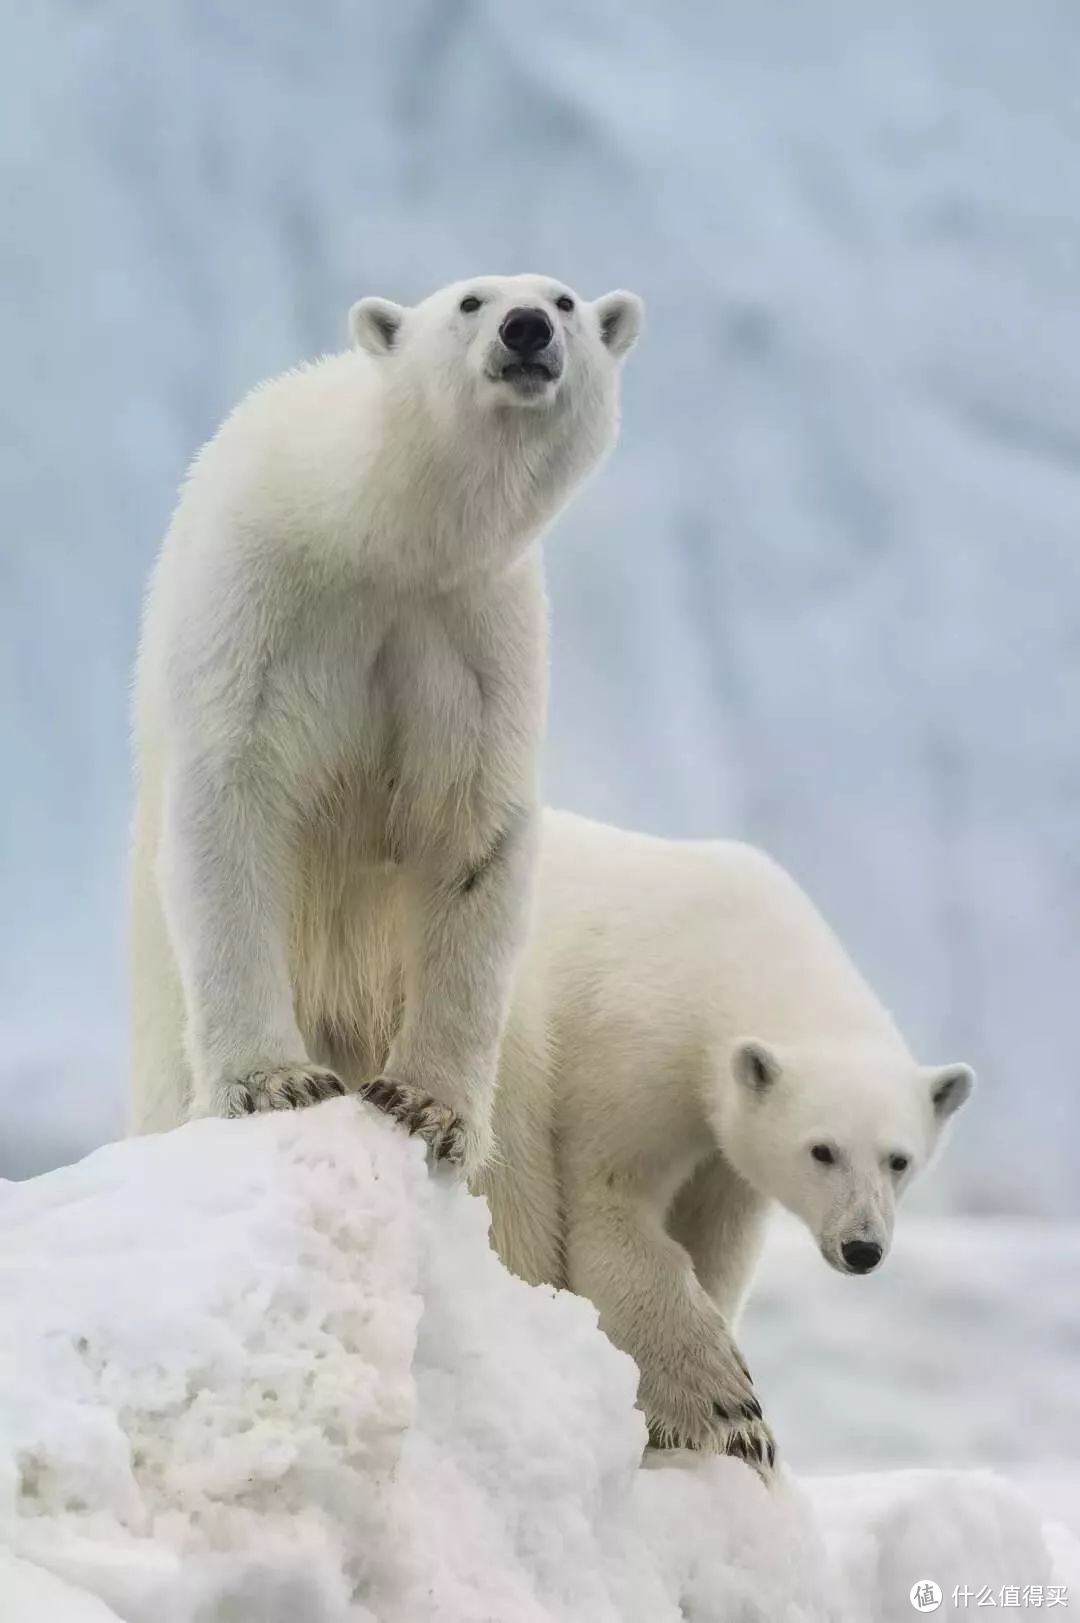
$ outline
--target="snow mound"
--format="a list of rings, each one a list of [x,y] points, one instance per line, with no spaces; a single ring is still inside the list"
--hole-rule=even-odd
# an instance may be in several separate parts
[[[992,1478],[927,1472],[765,1489],[740,1462],[672,1454],[640,1469],[645,1427],[634,1409],[635,1369],[599,1332],[589,1303],[512,1279],[487,1247],[487,1208],[451,1182],[429,1176],[419,1147],[354,1100],[292,1115],[194,1124],[168,1136],[106,1147],[75,1167],[0,1189],[0,1615],[6,1623],[368,1623],[539,1623],[552,1619],[589,1623],[860,1623],[912,1616],[907,1592],[914,1581],[1050,1582],[1053,1564],[1036,1514],[1014,1490]]]

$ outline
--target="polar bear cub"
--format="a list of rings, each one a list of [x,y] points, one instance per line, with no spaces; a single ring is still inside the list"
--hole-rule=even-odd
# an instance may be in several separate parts
[[[616,432],[619,370],[641,327],[640,301],[621,291],[589,304],[549,276],[484,277],[446,287],[410,310],[383,299],[362,299],[349,315],[354,347],[265,384],[245,399],[194,462],[160,554],[146,607],[136,683],[135,728],[139,792],[134,834],[132,1128],[152,1131],[195,1113],[226,1115],[297,1106],[363,1083],[373,1101],[426,1138],[433,1153],[474,1172],[487,1156],[498,1050],[527,915],[537,822],[537,757],[545,706],[545,608],[537,538],[612,444]]]
[[[733,1334],[772,1202],[786,1206],[806,1223],[827,1263],[846,1274],[867,1274],[888,1254],[896,1203],[933,1154],[947,1122],[970,1093],[974,1078],[966,1065],[921,1066],[825,921],[789,875],[760,851],[735,842],[668,842],[549,812],[544,816],[536,916],[505,1041],[495,1123],[502,1156],[481,1181],[492,1208],[493,1239],[506,1264],[528,1279],[567,1286],[594,1301],[609,1338],[634,1358],[641,1372],[640,1401],[655,1441],[737,1452],[767,1472],[775,1447]]]

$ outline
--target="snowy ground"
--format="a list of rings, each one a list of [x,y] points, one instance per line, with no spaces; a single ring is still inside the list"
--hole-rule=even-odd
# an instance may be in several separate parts
[[[1080,1553],[1042,1476],[1033,1499],[994,1475],[942,1470],[784,1481],[770,1494],[741,1463],[671,1456],[642,1471],[643,1424],[633,1408],[634,1369],[600,1336],[589,1304],[514,1281],[487,1249],[485,1209],[455,1186],[429,1179],[417,1148],[348,1100],[294,1116],[192,1126],[165,1138],[109,1147],[76,1166],[0,1191],[0,1615],[6,1623],[288,1623],[578,1620],[582,1623],[888,1623],[913,1616],[907,1593],[917,1579],[977,1585],[1080,1583]],[[782,1441],[796,1467],[814,1435],[804,1405],[843,1463],[865,1453],[877,1399],[904,1411],[930,1400],[924,1431],[961,1463],[975,1457],[976,1430],[945,1432],[927,1370],[874,1348],[887,1296],[846,1286],[835,1342],[817,1328],[782,1353],[771,1327],[780,1293],[833,1289],[822,1264],[782,1238],[745,1334]],[[897,1278],[916,1277],[926,1306],[954,1267],[968,1278],[976,1326],[990,1306],[990,1272],[974,1236],[953,1238],[930,1272],[918,1237],[894,1259]],[[993,1370],[943,1333],[939,1353],[955,1392],[981,1410]],[[1038,1394],[1017,1386],[1003,1364],[1006,1405],[1038,1413]],[[1038,1253],[1017,1241],[1009,1265],[1020,1279]],[[924,1357],[938,1336],[932,1313],[917,1330]],[[986,1437],[1005,1456],[1010,1433],[1003,1423]],[[1054,1400],[1064,1425],[1070,1399],[1065,1382]]]

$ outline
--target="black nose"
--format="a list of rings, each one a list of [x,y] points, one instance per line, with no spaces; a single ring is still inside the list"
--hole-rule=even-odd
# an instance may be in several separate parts
[[[841,1247],[841,1252],[844,1262],[851,1271],[862,1274],[873,1270],[882,1258],[882,1247],[877,1243],[858,1240],[845,1242]]]
[[[506,348],[523,357],[533,355],[546,348],[553,336],[553,326],[542,309],[521,307],[511,310],[504,319],[499,330],[499,335]]]

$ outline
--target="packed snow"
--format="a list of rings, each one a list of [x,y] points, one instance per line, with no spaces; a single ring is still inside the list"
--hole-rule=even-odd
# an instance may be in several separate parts
[[[803,1482],[786,1471],[770,1491],[741,1462],[676,1453],[646,1457],[633,1365],[601,1336],[590,1304],[510,1277],[487,1245],[487,1208],[451,1180],[429,1174],[419,1146],[353,1099],[309,1111],[233,1122],[197,1122],[171,1135],[109,1146],[70,1167],[0,1191],[0,1615],[6,1623],[421,1623],[537,1623],[551,1619],[590,1623],[872,1623],[909,1618],[912,1583],[1051,1584],[1076,1557],[1076,1542],[1013,1486],[984,1472],[926,1471]],[[855,1317],[837,1362],[862,1358]]]

